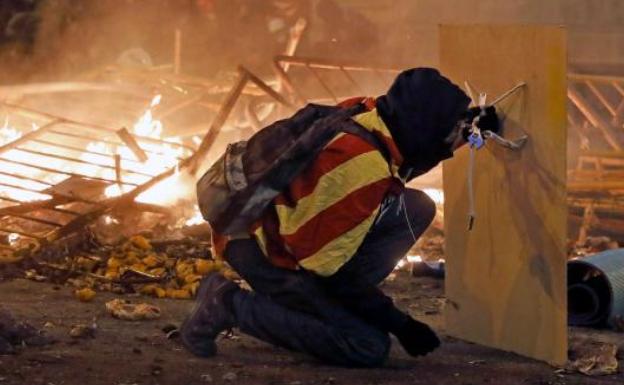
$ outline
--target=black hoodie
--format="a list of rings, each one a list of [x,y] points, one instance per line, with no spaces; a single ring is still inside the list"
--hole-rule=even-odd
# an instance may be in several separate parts
[[[443,141],[450,133],[469,105],[470,99],[460,88],[441,75],[437,70],[429,68],[415,68],[400,73],[386,94],[377,98],[377,109],[379,114],[391,133],[398,148],[405,160],[402,169],[413,168],[410,179],[427,172],[442,160],[452,157],[451,146]]]

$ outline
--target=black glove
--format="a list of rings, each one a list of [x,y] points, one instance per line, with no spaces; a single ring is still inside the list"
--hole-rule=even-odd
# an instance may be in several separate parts
[[[440,346],[440,341],[434,331],[430,327],[425,324],[415,320],[410,317],[408,321],[395,333],[395,335],[407,353],[413,356],[422,356],[431,352]]]
[[[487,106],[484,110],[484,115],[480,117],[476,127],[483,131],[490,131],[494,133],[499,133],[500,129],[500,121],[494,106]],[[472,107],[464,113],[461,120],[465,123],[462,133],[465,140],[468,140],[470,133],[470,127],[474,119],[481,114],[481,107]]]

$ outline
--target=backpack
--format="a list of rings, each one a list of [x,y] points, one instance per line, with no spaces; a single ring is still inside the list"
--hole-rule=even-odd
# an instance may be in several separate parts
[[[252,224],[261,217],[266,207],[290,184],[292,180],[310,164],[330,141],[340,132],[346,132],[358,135],[377,148],[388,162],[390,158],[386,146],[373,134],[349,118],[366,110],[363,103],[347,108],[309,104],[289,118],[275,122],[254,134],[249,140],[230,143],[224,153],[197,182],[197,195],[199,208],[202,215],[209,223],[214,231],[227,236],[246,234]]]

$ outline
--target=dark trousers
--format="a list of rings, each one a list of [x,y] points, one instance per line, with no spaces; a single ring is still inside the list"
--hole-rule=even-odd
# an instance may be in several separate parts
[[[328,363],[346,366],[377,366],[382,364],[387,357],[390,345],[389,334],[399,329],[408,318],[406,314],[397,309],[390,298],[377,287],[393,270],[399,260],[404,256],[415,242],[407,222],[409,217],[415,237],[419,237],[430,224],[435,214],[435,206],[431,199],[421,191],[406,189],[403,194],[407,215],[401,210],[399,198],[394,200],[366,236],[356,254],[331,277],[320,277],[304,270],[293,271],[276,267],[270,264],[254,240],[234,240],[228,244],[225,254],[226,261],[253,287],[254,292],[240,291],[233,297],[233,306],[238,326],[242,332],[272,344],[294,350],[308,353]]]

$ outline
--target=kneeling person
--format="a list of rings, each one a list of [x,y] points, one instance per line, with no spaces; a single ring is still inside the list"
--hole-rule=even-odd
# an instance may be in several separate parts
[[[427,354],[439,346],[440,341],[430,328],[397,308],[378,286],[392,271],[430,224],[435,214],[435,205],[424,192],[404,188],[406,182],[429,171],[465,142],[467,125],[480,110],[468,109],[469,99],[463,91],[433,69],[420,68],[402,72],[385,95],[378,98],[353,101],[366,103],[367,110],[350,119],[370,132],[384,145],[384,151],[357,135],[345,132],[338,134],[271,204],[256,225],[251,227],[247,239],[226,239],[215,234],[214,244],[223,257],[254,290],[250,293],[215,273],[204,279],[198,291],[195,307],[181,328],[182,341],[189,350],[200,357],[216,354],[215,338],[224,330],[237,326],[240,331],[277,346],[308,353],[326,362],[346,366],[368,367],[381,365],[387,357],[390,345],[389,334],[394,334],[408,353],[414,356]],[[498,121],[491,107],[479,121],[490,126],[482,129],[498,130]]]

